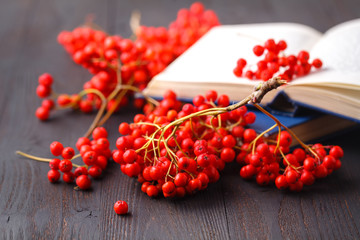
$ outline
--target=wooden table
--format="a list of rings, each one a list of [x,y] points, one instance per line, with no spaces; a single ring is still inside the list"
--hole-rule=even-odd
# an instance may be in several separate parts
[[[273,187],[259,187],[255,183],[242,180],[239,176],[239,166],[235,164],[226,168],[219,181],[204,191],[182,200],[152,199],[141,192],[139,183],[121,173],[118,165],[112,161],[103,179],[94,182],[92,191],[75,191],[72,186],[63,183],[51,184],[47,179],[46,174],[49,168],[46,164],[24,159],[14,154],[17,149],[40,156],[50,157],[48,145],[55,139],[69,145],[74,145],[77,138],[84,133],[94,117],[70,111],[57,113],[47,122],[40,122],[33,115],[40,102],[35,93],[38,75],[49,71],[56,79],[55,87],[59,92],[76,93],[91,76],[84,69],[74,64],[56,40],[57,34],[63,30],[70,30],[83,23],[88,14],[93,14],[95,23],[103,27],[108,33],[129,36],[131,32],[128,23],[132,9],[139,9],[142,14],[142,22],[146,25],[165,26],[175,18],[178,9],[190,6],[190,1],[108,1],[80,0],[74,1],[20,0],[10,1],[2,0],[0,6],[0,87],[0,239],[68,239],[72,238],[91,239],[291,239],[360,239],[360,191],[359,130],[328,138],[325,143],[341,145],[344,149],[343,167],[335,173],[298,193],[281,192]],[[207,1],[206,6],[216,11],[222,23],[226,24],[281,21],[302,23],[323,31],[340,22],[360,17],[359,2],[338,0],[326,1],[214,1]],[[113,149],[118,136],[117,127],[121,121],[131,121],[136,111],[129,107],[106,123]],[[117,216],[113,209],[114,202],[121,199],[129,203],[130,213],[126,216]]]

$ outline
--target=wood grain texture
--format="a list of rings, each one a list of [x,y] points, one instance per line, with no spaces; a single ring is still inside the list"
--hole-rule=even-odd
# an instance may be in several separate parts
[[[69,1],[25,0],[12,1],[0,0],[0,73],[0,239],[282,239],[360,239],[360,166],[358,144],[359,129],[326,140],[326,144],[338,144],[344,147],[345,155],[342,169],[300,193],[281,192],[271,187],[258,187],[255,183],[242,180],[238,175],[239,167],[235,164],[226,167],[220,181],[210,186],[207,190],[182,200],[151,199],[141,192],[139,183],[121,173],[118,165],[112,162],[101,180],[95,181],[91,191],[74,191],[73,186],[62,183],[50,185],[46,176],[48,165],[18,157],[14,153],[18,149],[40,156],[50,156],[48,146],[52,141],[57,140],[69,145],[74,145],[77,138],[85,132],[94,115],[85,115],[69,111],[58,113],[48,122],[39,122],[34,116],[35,109],[40,103],[35,94],[38,75],[46,71],[52,73],[56,79],[55,88],[61,92],[76,93],[91,75],[74,63],[56,41],[57,34],[62,30],[70,30],[81,24],[89,14],[95,15],[95,22],[111,34],[130,35],[128,20],[133,9],[142,11],[142,22],[148,25],[166,25],[175,18],[178,9],[189,6],[191,1],[162,0],[150,1],[118,1],[114,0],[102,1],[89,0]],[[223,24],[279,21],[303,23],[323,31],[340,22],[360,17],[357,0],[303,1],[238,1],[234,0],[220,1],[211,0],[205,3],[207,7],[215,10]],[[117,128],[120,121],[130,121],[136,112],[130,107],[111,118],[105,125],[110,131],[110,140],[113,146],[118,135]],[[129,203],[130,215],[117,217],[113,210],[113,203],[121,198]]]

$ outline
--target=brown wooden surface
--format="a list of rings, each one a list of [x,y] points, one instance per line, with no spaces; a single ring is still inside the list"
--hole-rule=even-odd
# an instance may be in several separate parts
[[[342,168],[334,174],[299,193],[282,192],[273,187],[259,187],[253,182],[247,182],[238,177],[239,167],[235,164],[226,168],[219,182],[210,186],[207,190],[182,200],[151,199],[141,192],[139,184],[121,173],[117,164],[111,163],[103,179],[93,182],[93,191],[75,191],[68,184],[50,184],[46,176],[48,165],[15,156],[15,149],[41,156],[50,156],[48,146],[54,139],[69,145],[74,145],[77,138],[85,132],[93,117],[70,111],[59,113],[46,123],[40,122],[34,117],[34,111],[40,103],[35,93],[38,75],[49,71],[56,79],[55,88],[60,92],[76,93],[90,76],[87,71],[74,64],[56,40],[57,34],[62,30],[70,30],[81,24],[89,13],[94,14],[96,23],[112,34],[130,35],[128,22],[132,9],[139,9],[142,14],[142,22],[147,25],[166,25],[175,18],[177,10],[190,5],[190,1],[167,1],[163,0],[149,1],[81,0],[72,1],[23,0],[0,0],[0,7],[0,176],[0,239],[69,239],[73,238],[90,239],[274,239],[360,239],[360,191],[359,130],[328,138],[326,143],[342,145],[345,151]],[[223,24],[282,21],[303,23],[323,31],[340,22],[360,17],[359,1],[253,1],[214,1],[205,2],[207,7],[215,10]],[[110,138],[113,147],[118,134],[117,127],[121,121],[130,121],[136,112],[131,107],[112,118],[105,126],[111,131]],[[130,215],[118,217],[113,210],[113,202],[120,199],[129,202]]]

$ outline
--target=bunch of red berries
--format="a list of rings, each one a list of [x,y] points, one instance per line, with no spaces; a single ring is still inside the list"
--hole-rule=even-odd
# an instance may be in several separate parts
[[[142,186],[142,191],[153,197],[162,193],[166,197],[182,197],[207,188],[208,184],[216,182],[220,177],[219,173],[224,167],[226,163],[232,162],[235,158],[239,142],[243,141],[244,131],[244,126],[255,122],[255,113],[247,112],[247,108],[244,106],[230,112],[225,112],[216,116],[206,114],[216,108],[224,108],[229,105],[229,99],[227,95],[218,96],[216,91],[208,91],[205,96],[199,95],[193,99],[193,104],[188,103],[183,105],[176,99],[176,94],[171,91],[167,91],[159,105],[145,115],[141,114],[135,115],[133,124],[123,123],[119,124],[119,131],[123,136],[119,137],[116,142],[117,150],[113,151],[113,160],[120,164],[122,172],[131,177],[137,177]],[[245,134],[245,140],[252,138]]]
[[[39,84],[36,89],[36,92],[39,98],[45,98],[49,97],[52,93],[52,90],[53,78],[50,74],[46,73],[40,75],[38,79]],[[41,106],[37,108],[35,114],[40,120],[44,120],[48,119],[50,112],[54,107],[54,101],[51,99],[44,99],[42,102]]]
[[[211,28],[220,24],[215,12],[211,10],[205,10],[203,4],[198,2],[196,2],[191,5],[189,9],[183,9],[179,10],[176,20],[171,23],[170,24],[168,29],[164,27],[151,27],[141,26],[136,30],[137,41],[144,43],[146,46],[145,58],[149,63],[148,70],[154,75],[163,69],[176,58],[192,45]]]
[[[93,141],[85,137],[79,138],[76,144],[76,148],[81,152],[76,156],[73,147],[64,147],[60,142],[56,141],[50,144],[50,151],[55,157],[60,156],[64,159],[61,160],[57,158],[49,160],[49,165],[51,169],[48,173],[48,178],[50,182],[54,183],[59,181],[61,175],[60,172],[63,172],[62,178],[65,183],[73,183],[76,179],[76,184],[80,189],[85,190],[91,188],[91,181],[90,177],[97,178],[101,176],[107,165],[110,157],[111,159],[111,151],[109,147],[109,142],[107,138],[108,132],[102,127],[97,127],[92,133]],[[85,165],[80,166],[71,162],[79,157],[81,157]],[[74,171],[72,167],[76,167]]]
[[[204,6],[199,2],[191,4],[190,9],[183,9],[179,10],[177,19],[170,24],[169,28],[141,27],[136,31],[137,37],[135,41],[115,35],[111,36],[100,30],[96,30],[89,26],[76,27],[73,31],[62,31],[58,36],[58,41],[71,56],[75,63],[79,64],[90,71],[94,76],[84,84],[82,92],[71,96],[66,94],[54,94],[48,99],[44,100],[42,106],[37,109],[36,115],[41,121],[49,118],[50,109],[54,109],[55,101],[61,108],[72,108],[79,109],[86,114],[96,109],[100,109],[106,98],[106,108],[110,115],[128,103],[134,91],[140,91],[145,88],[151,78],[160,72],[211,28],[219,24],[216,14],[211,10],[204,10]],[[37,90],[37,94],[41,98],[50,97],[52,78],[49,74],[43,74],[39,79],[40,84]],[[138,99],[134,101],[135,106],[140,107],[144,106],[144,100]]]
[[[314,59],[311,63],[309,62],[310,54],[306,51],[300,51],[297,56],[291,55],[286,56],[283,51],[287,48],[287,44],[283,39],[276,43],[273,39],[268,39],[263,46],[259,45],[254,46],[253,51],[255,55],[259,57],[264,55],[263,59],[258,61],[256,65],[256,69],[245,68],[247,64],[246,60],[242,58],[239,59],[236,66],[233,71],[235,76],[239,77],[243,76],[251,80],[261,80],[266,81],[270,79],[274,76],[278,76],[285,80],[290,81],[294,78],[304,76],[310,73],[312,68],[318,69],[322,67],[322,62],[319,58]]]
[[[258,143],[252,142],[254,145],[252,151],[250,146],[244,144],[242,147],[241,158],[237,159],[239,163],[243,166],[240,171],[240,175],[245,179],[250,179],[255,178],[257,183],[263,186],[271,183],[275,183],[276,187],[280,189],[284,189],[288,188],[292,191],[301,191],[304,185],[310,185],[314,184],[316,178],[323,178],[330,174],[341,167],[341,163],[340,159],[343,155],[343,150],[338,146],[333,146],[327,147],[318,143],[311,146],[305,146],[305,148],[295,148],[292,152],[289,150],[292,142],[292,137],[287,131],[282,131],[277,140],[276,144],[266,143],[270,139],[264,139]]]

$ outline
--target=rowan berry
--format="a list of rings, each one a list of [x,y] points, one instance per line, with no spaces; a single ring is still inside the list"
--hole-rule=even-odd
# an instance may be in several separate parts
[[[87,176],[89,175],[81,175],[76,178],[76,185],[82,190],[86,190],[90,188],[91,186],[91,181],[89,177]]]
[[[74,149],[70,147],[67,147],[63,149],[62,152],[62,157],[65,159],[72,159],[75,154],[75,153]]]
[[[114,205],[114,210],[116,213],[116,214],[120,215],[124,215],[128,213],[128,204],[124,201],[118,200],[120,201],[117,201]]]
[[[42,107],[38,107],[35,113],[36,117],[41,120],[44,121],[48,119],[50,114],[49,109],[45,107],[41,106]]]
[[[260,46],[261,45],[256,45],[253,49],[254,54],[257,56],[261,56],[264,52],[264,47]]]
[[[65,172],[62,177],[64,181],[64,182],[69,183],[73,183],[75,180],[75,176],[73,172]]]
[[[57,182],[60,178],[60,172],[58,170],[52,169],[48,171],[47,176],[50,182],[53,183]]]

